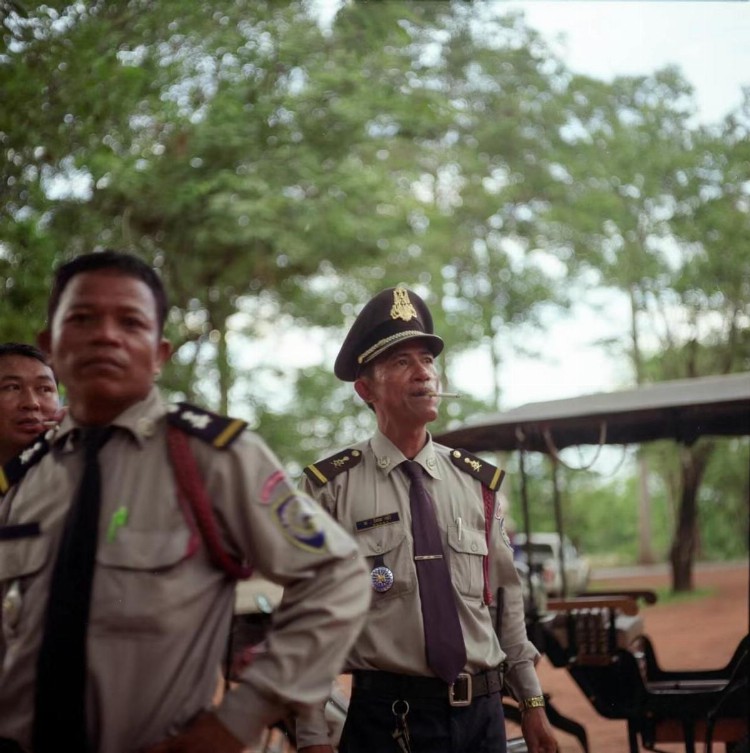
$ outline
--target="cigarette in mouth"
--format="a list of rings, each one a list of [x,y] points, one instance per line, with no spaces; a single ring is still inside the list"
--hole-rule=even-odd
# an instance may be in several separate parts
[[[41,422],[43,427],[46,428],[52,428],[58,425],[59,423],[58,421],[52,420],[46,420],[48,421],[43,421]]]
[[[458,393],[452,392],[433,392],[428,395],[432,397],[447,398],[459,398],[463,397]]]

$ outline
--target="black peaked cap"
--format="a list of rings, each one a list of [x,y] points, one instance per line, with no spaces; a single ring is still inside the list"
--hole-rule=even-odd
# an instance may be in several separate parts
[[[426,340],[427,347],[436,355],[443,351],[444,341],[434,334],[432,317],[426,303],[414,292],[403,287],[385,289],[377,294],[364,306],[351,327],[342,345],[334,365],[334,374],[343,381],[356,381],[360,368],[395,345],[411,339],[422,338]]]

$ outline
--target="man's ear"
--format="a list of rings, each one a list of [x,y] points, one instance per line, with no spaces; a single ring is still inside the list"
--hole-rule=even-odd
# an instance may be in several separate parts
[[[371,404],[372,400],[372,391],[368,382],[362,378],[358,378],[354,383],[354,388],[359,397],[367,404]]]
[[[170,341],[162,337],[157,347],[157,359],[159,370],[170,357],[172,353],[172,346]]]

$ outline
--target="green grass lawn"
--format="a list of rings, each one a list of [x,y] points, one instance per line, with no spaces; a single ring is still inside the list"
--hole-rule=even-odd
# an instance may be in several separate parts
[[[716,593],[716,589],[712,588],[697,588],[689,592],[681,592],[677,593],[673,592],[670,586],[664,586],[655,588],[643,587],[638,586],[633,588],[633,590],[651,590],[655,592],[657,596],[657,600],[656,605],[698,600],[712,595]],[[622,590],[623,586],[622,582],[614,581],[597,581],[590,589],[594,592],[605,592],[610,589],[614,591]]]

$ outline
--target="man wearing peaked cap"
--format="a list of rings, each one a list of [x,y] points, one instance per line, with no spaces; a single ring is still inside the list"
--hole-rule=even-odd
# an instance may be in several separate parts
[[[393,753],[400,750],[415,753],[506,753],[506,738],[500,691],[504,684],[523,709],[522,729],[530,753],[554,753],[557,747],[544,707],[544,699],[534,667],[538,654],[526,635],[521,587],[496,497],[504,472],[475,456],[434,443],[426,426],[438,417],[441,386],[434,358],[443,350],[443,340],[434,333],[432,317],[426,303],[410,289],[397,287],[381,291],[364,306],[346,336],[334,365],[337,378],[354,383],[355,391],[375,413],[378,428],[370,439],[338,452],[305,468],[305,488],[353,535],[370,569],[372,600],[369,617],[346,662],[345,671],[352,674],[352,695],[339,749],[340,753]],[[297,718],[297,745],[301,753],[331,753],[322,707]],[[497,635],[491,601],[500,586],[504,591]]]
[[[334,366],[334,374],[343,381],[354,382],[363,367],[374,360],[382,353],[396,344],[420,338],[436,357],[442,352],[444,345],[442,339],[434,334],[432,316],[426,304],[416,293],[403,287],[395,287],[381,291],[366,304],[354,322],[342,345]]]

